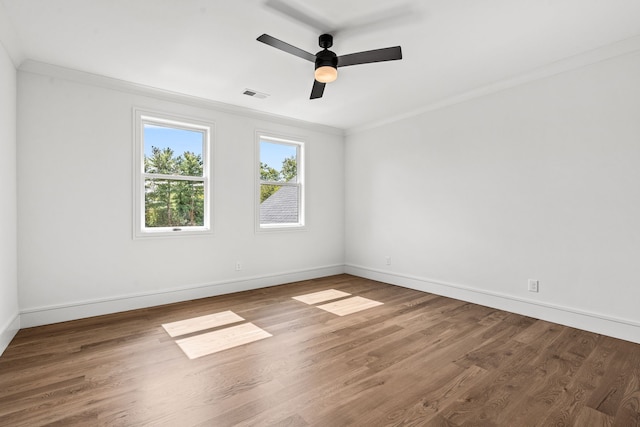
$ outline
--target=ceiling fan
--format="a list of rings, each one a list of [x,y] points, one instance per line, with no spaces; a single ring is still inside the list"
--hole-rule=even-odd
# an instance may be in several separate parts
[[[312,89],[310,99],[322,98],[326,83],[335,81],[337,77],[337,68],[346,66],[402,59],[401,46],[390,47],[338,56],[328,49],[333,46],[333,36],[330,34],[323,34],[319,36],[319,46],[323,49],[314,55],[306,51],[284,42],[269,35],[263,33],[257,40],[278,49],[315,63],[315,67],[314,80]]]

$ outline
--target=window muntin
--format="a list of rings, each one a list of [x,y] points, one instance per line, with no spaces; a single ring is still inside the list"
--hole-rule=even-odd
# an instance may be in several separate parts
[[[304,226],[303,167],[302,160],[303,146],[301,142],[279,138],[259,135],[258,140],[258,147],[259,159],[258,170],[259,182],[257,218],[258,230],[290,228],[300,228]]]
[[[195,121],[179,120],[158,114],[147,114],[136,112],[136,138],[138,155],[136,162],[137,179],[136,188],[136,236],[140,237],[147,236],[210,231],[209,213],[210,209],[209,184],[209,161],[208,156],[212,126]]]

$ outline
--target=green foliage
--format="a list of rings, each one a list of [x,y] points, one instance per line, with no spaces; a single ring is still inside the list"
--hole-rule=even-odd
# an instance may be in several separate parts
[[[273,168],[262,162],[260,164],[260,179],[264,181],[279,181],[280,179],[280,172]]]
[[[260,164],[260,177],[261,181],[278,182],[286,181],[287,182],[293,179],[297,176],[297,160],[292,156],[283,160],[281,172],[275,169],[262,162]],[[260,203],[262,203],[278,190],[282,186],[271,184],[261,184],[261,188]]]
[[[295,157],[291,157],[284,159],[281,173],[285,181],[290,181],[297,177],[297,163]]]
[[[260,179],[263,181],[279,181],[280,177],[280,172],[262,162],[260,164]],[[276,185],[266,184],[261,184],[260,188],[261,192],[260,201],[261,203],[268,198],[280,188]]]
[[[172,179],[168,177],[160,177],[145,180],[145,226],[150,227],[166,227],[199,226],[204,225],[204,187],[203,182]],[[145,172],[164,175],[203,176],[203,162],[201,156],[187,151],[176,157],[172,149],[168,148],[160,149],[152,146],[152,153],[150,157],[145,156],[144,161]]]
[[[168,147],[162,150],[157,147],[152,147],[152,155],[150,159],[145,155],[144,163],[145,165],[145,172],[157,174],[174,174],[176,167],[176,160],[173,156],[173,150]]]

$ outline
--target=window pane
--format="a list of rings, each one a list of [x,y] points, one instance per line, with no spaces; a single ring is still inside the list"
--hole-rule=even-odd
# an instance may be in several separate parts
[[[157,179],[145,179],[145,227],[171,227],[204,226],[204,183],[200,181],[192,181]]]
[[[154,124],[144,123],[144,172],[171,175],[196,176],[203,176],[203,158],[204,132],[167,127]]]
[[[295,145],[275,143],[264,141],[260,141],[260,172],[261,180],[266,181],[293,182],[297,182],[297,149]]]
[[[290,186],[268,185],[262,184],[261,189],[260,218],[260,224],[295,224],[299,223],[299,191],[298,186]]]

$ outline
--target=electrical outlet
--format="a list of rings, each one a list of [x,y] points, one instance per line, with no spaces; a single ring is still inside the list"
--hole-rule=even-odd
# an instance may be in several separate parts
[[[390,256],[386,256],[385,259],[386,266],[387,265],[391,265],[391,258]]]
[[[528,291],[531,292],[539,292],[539,281],[537,280],[529,279],[528,282]]]
[[[242,269],[242,265],[240,261],[236,261],[235,268],[236,271],[240,271]]]

